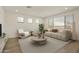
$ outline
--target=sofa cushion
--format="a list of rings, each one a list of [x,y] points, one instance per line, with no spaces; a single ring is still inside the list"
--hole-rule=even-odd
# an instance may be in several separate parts
[[[57,33],[58,31],[58,29],[52,29],[51,32],[53,32]]]

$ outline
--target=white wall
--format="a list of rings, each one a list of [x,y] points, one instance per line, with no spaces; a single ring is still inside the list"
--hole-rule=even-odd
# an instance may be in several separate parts
[[[4,11],[2,7],[0,7],[0,24],[2,24],[2,33],[6,32],[5,31],[5,25],[4,21],[5,17],[4,19],[5,16]]]
[[[40,21],[41,24],[42,22],[42,18],[38,17],[25,15],[23,14],[19,14],[6,12],[6,21],[5,19],[6,25],[6,30],[7,36],[10,38],[18,36],[16,34],[18,29],[24,29],[26,31],[32,31],[30,30],[34,31],[38,30],[38,24],[34,21],[37,19],[41,20]],[[24,23],[18,23],[17,20],[17,16],[25,17],[24,18]],[[29,18],[32,18],[33,19],[33,23],[31,24],[29,24],[27,19]]]
[[[75,9],[76,10],[68,11],[68,12],[60,13],[60,14],[55,15],[55,16],[72,15],[74,16],[74,25],[73,25],[73,33],[72,33],[73,34],[73,38],[74,40],[79,40],[79,9]],[[49,21],[47,20],[44,22],[45,24],[49,24],[47,23]],[[44,21],[47,18],[51,17],[52,15],[45,18]],[[47,28],[49,27],[46,25]],[[54,15],[53,16],[54,16]]]

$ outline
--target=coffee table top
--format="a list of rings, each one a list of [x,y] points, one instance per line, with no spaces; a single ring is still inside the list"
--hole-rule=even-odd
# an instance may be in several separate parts
[[[30,40],[37,41],[44,41],[48,39],[44,38],[32,37],[32,39]]]

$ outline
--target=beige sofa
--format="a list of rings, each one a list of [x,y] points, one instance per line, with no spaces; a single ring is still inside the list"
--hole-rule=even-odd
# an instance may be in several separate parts
[[[59,39],[65,41],[67,41],[72,38],[72,36],[71,31],[67,30],[63,30],[65,31],[55,33],[53,32],[46,32],[45,35],[53,38]]]

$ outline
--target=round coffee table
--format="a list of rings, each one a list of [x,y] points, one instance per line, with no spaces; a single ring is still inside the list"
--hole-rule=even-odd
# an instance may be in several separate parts
[[[34,37],[31,39],[33,44],[38,45],[43,45],[47,43],[47,39],[46,38],[42,38]]]

